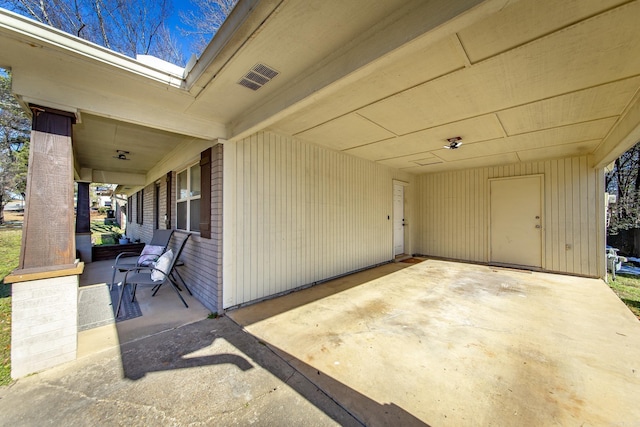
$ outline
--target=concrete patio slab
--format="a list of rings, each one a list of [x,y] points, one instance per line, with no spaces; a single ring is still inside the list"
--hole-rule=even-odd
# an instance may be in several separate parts
[[[287,360],[290,364],[367,425],[636,425],[640,420],[640,323],[607,286],[599,280],[432,260],[418,264],[406,266],[393,264],[339,279],[320,286],[229,312],[229,316]],[[326,296],[331,287],[338,292]],[[383,277],[372,278],[375,271]]]
[[[77,426],[170,426],[253,425],[262,426],[285,425],[332,426],[339,425],[356,426],[359,422],[275,354],[227,318],[207,319],[130,342],[19,380],[8,387],[0,387],[0,426],[72,425]]]
[[[206,319],[202,311],[193,311],[193,322],[180,316],[188,312],[170,292],[165,306],[142,293],[140,299],[152,301],[143,317],[84,331],[79,336],[79,360],[16,381],[10,387],[0,387],[0,425],[125,425],[132,426],[177,425],[367,425],[371,426],[480,425],[636,425],[640,417],[636,403],[640,390],[640,323],[602,281],[441,261],[429,260],[419,263],[392,263],[268,301],[228,312],[226,318]],[[162,309],[178,310],[168,316]]]

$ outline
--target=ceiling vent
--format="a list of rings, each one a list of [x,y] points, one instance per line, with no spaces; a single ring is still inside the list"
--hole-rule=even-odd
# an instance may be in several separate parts
[[[415,163],[419,165],[420,166],[424,166],[442,163],[442,160],[438,159],[430,158],[426,158],[428,159],[423,159],[412,161]]]
[[[238,83],[239,84],[252,90],[256,91],[277,76],[280,73],[266,65],[262,64],[257,64],[248,72],[244,75]]]

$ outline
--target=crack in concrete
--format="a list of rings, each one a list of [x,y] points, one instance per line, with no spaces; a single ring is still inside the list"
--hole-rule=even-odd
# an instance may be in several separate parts
[[[85,393],[79,391],[73,390],[61,385],[53,384],[43,380],[43,385],[57,391],[65,392],[70,395],[94,403],[103,403],[116,404],[135,409],[142,408],[147,410],[160,416],[163,421],[168,421],[174,423],[179,422],[176,418],[169,416],[163,411],[158,409],[154,406],[145,404],[131,402],[126,400],[118,399],[109,399],[93,397]]]

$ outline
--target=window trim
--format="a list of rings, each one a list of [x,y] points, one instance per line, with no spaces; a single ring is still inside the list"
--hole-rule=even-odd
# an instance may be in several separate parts
[[[195,166],[199,166],[199,162],[197,161],[181,169],[176,172],[175,179],[176,186],[175,187],[176,196],[175,203],[176,221],[175,226],[176,230],[186,231],[199,234],[201,232],[192,230],[191,217],[191,201],[196,200],[202,200],[202,189],[200,189],[200,194],[196,196],[190,196],[191,188],[191,169]],[[179,228],[179,217],[178,204],[180,203],[186,203],[187,210],[186,211],[186,222],[187,226],[185,229]],[[187,173],[186,182],[187,180],[187,198],[179,198],[180,194],[179,181],[179,175],[186,171]],[[197,225],[200,229],[200,219]],[[200,210],[198,214],[200,217]]]

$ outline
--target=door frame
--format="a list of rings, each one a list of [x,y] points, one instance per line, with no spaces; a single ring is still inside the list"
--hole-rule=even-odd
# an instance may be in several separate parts
[[[391,259],[395,258],[394,248],[395,242],[395,230],[394,223],[395,225],[394,193],[396,185],[404,187],[403,190],[403,213],[405,221],[405,225],[403,228],[403,252],[406,253],[410,247],[410,243],[408,237],[411,233],[407,233],[407,227],[411,224],[406,224],[408,216],[407,201],[407,189],[409,182],[393,179],[391,189],[391,214],[389,217],[391,221]]]
[[[486,191],[487,197],[486,205],[487,213],[487,227],[486,250],[486,255],[487,263],[495,265],[516,266],[537,271],[546,270],[546,257],[545,250],[546,246],[545,239],[546,232],[545,199],[545,173],[539,173],[537,174],[531,174],[489,178],[487,181],[487,187]],[[540,191],[539,195],[540,201],[540,223],[541,227],[540,250],[540,267],[534,266],[529,266],[517,264],[509,264],[496,262],[492,261],[491,242],[492,238],[491,231],[491,181],[526,179],[526,178],[538,177],[540,182]]]

